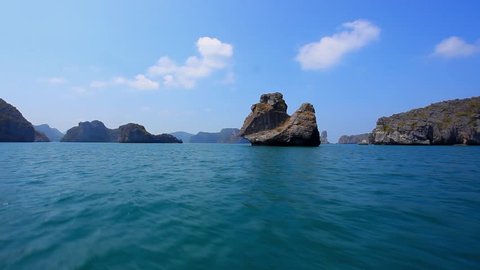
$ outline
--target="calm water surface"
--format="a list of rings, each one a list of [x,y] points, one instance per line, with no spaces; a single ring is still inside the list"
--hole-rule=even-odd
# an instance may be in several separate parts
[[[253,147],[246,145],[196,144],[171,145],[151,144],[1,143],[0,148],[0,269],[480,269],[480,147],[406,147],[323,145],[318,148],[289,148]]]

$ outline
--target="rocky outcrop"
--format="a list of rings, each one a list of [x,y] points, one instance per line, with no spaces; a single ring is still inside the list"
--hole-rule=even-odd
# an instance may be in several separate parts
[[[139,124],[129,123],[130,124],[123,125],[119,127],[119,135],[118,142],[123,143],[181,143],[183,142],[175,137],[175,136],[168,134],[153,135],[146,131],[145,127]]]
[[[338,143],[339,144],[351,144],[368,143],[369,141],[370,133],[363,133],[365,134],[351,135],[343,135],[339,138]]]
[[[316,146],[320,145],[320,138],[317,126],[314,107],[309,103],[304,103],[291,117],[287,113],[287,105],[283,99],[283,95],[279,92],[261,95],[259,103],[252,105],[251,112],[245,120],[239,135],[247,139],[253,145],[286,146]]]
[[[372,132],[371,143],[377,144],[400,145],[450,145],[457,144],[480,145],[480,97],[473,97],[475,98],[459,99],[435,103],[424,108],[416,109],[403,113],[393,115],[389,117],[382,117],[378,119],[376,128]]]
[[[326,130],[325,130],[321,132],[320,138],[321,144],[330,144],[330,142],[328,140],[328,135]]]
[[[72,128],[68,130],[64,136],[61,141],[64,142],[118,142],[118,130],[110,129],[105,126],[101,121],[95,120],[90,122],[88,121],[79,123],[78,126]]]
[[[248,141],[240,136],[239,135],[240,130],[236,128],[225,128],[218,132],[214,133],[204,132],[200,132],[195,135],[191,137],[189,142],[194,143],[248,143]]]
[[[54,141],[58,142],[59,141],[63,138],[64,134],[57,129],[55,128],[50,127],[48,124],[43,124],[41,125],[35,125],[34,128],[37,131],[44,134],[50,141]]]
[[[23,117],[23,115],[13,106],[0,98],[0,142],[35,142],[35,131],[31,123]]]

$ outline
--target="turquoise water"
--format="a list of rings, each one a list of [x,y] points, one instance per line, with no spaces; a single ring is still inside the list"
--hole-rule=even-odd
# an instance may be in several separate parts
[[[2,143],[0,149],[0,269],[480,269],[480,147],[405,147],[338,145],[323,145],[318,148],[282,148],[211,144],[150,144]]]

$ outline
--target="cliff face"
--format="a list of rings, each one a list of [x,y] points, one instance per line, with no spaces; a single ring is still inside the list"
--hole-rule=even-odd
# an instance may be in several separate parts
[[[251,109],[252,111],[245,120],[243,126],[240,131],[240,135],[247,139],[254,145],[289,146],[318,146],[320,143],[320,137],[316,122],[315,111],[312,104],[306,103],[302,104],[300,108],[290,117],[287,113],[287,105],[283,99],[283,95],[280,93],[262,94],[259,103],[252,105]]]
[[[65,135],[61,141],[64,142],[114,142],[118,141],[118,130],[108,129],[101,121],[95,120],[91,122],[80,122],[79,125],[68,130]]]
[[[457,144],[480,145],[480,97],[475,97],[466,99],[445,101],[433,104],[424,108],[416,109],[403,113],[393,115],[389,117],[383,117],[378,119],[376,128],[372,132],[371,143],[378,144],[420,145],[450,145]]]
[[[369,142],[370,134],[371,133],[363,133],[365,134],[351,135],[343,135],[339,138],[338,143],[339,144],[356,144],[364,142]]]
[[[0,98],[0,142],[31,142],[35,141],[35,131],[31,123],[25,119],[21,113],[13,106]]]
[[[123,125],[119,127],[119,135],[118,142],[123,143],[181,143],[183,142],[172,135],[168,134],[153,135],[146,131],[145,127],[139,124],[129,123],[130,124]]]
[[[241,137],[239,135],[240,130],[236,128],[226,128],[216,133],[200,132],[195,135],[191,136],[190,141],[188,142],[195,143],[248,143],[248,141]]]

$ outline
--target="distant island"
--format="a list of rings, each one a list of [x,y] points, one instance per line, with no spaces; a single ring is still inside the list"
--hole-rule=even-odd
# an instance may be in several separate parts
[[[330,142],[328,140],[328,135],[326,130],[323,130],[320,135],[320,138],[321,144],[330,144]]]
[[[183,142],[172,135],[168,134],[153,135],[146,131],[145,127],[141,125],[132,123],[120,126],[118,129],[108,129],[101,121],[95,120],[90,122],[88,121],[79,123],[78,126],[69,129],[61,141],[64,142],[108,142],[131,143],[181,143]]]
[[[184,143],[226,143],[230,144],[243,143],[248,143],[247,140],[239,136],[239,129],[235,128],[225,128],[218,132],[200,132],[195,135],[185,132],[175,132],[170,134],[182,139]]]
[[[342,135],[339,139],[337,143],[340,144],[351,144],[368,143],[370,139],[371,134],[369,133],[362,133],[364,134],[352,135]]]
[[[48,124],[43,124],[39,125],[34,125],[34,129],[38,132],[43,133],[50,141],[54,142],[58,142],[63,138],[64,134],[57,129],[55,128],[50,127]]]
[[[480,145],[480,97],[474,97],[472,98],[451,100],[435,103],[423,108],[416,109],[386,117],[382,117],[378,119],[376,128],[372,132],[370,143],[379,145],[452,145],[456,144],[475,145]]]
[[[252,145],[283,146],[320,146],[320,135],[317,126],[314,107],[309,103],[302,104],[298,110],[290,117],[287,113],[287,105],[281,93],[275,92],[261,95],[259,102],[251,106],[251,112],[246,118],[240,131],[240,135],[250,141]]]

